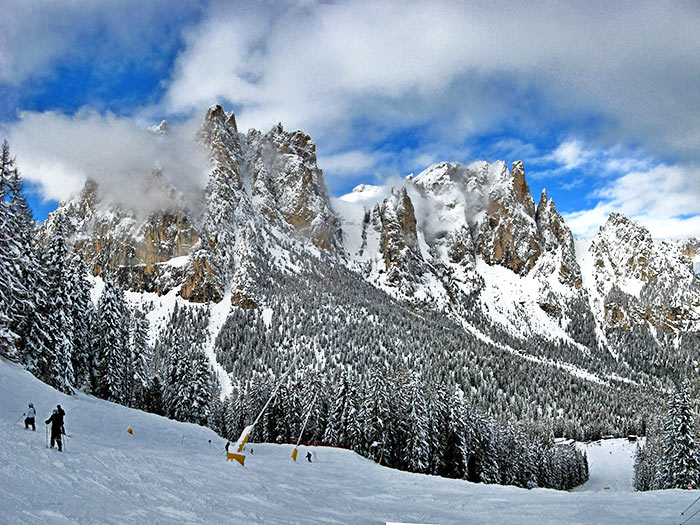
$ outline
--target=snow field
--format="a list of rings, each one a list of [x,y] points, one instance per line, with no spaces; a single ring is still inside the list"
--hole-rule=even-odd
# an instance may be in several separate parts
[[[0,523],[24,524],[125,523],[141,524],[182,523],[383,523],[388,522],[486,524],[641,524],[680,523],[679,514],[699,493],[679,490],[642,493],[629,492],[629,464],[634,445],[614,441],[602,443],[597,454],[593,445],[588,447],[592,481],[576,492],[494,486],[397,471],[382,467],[345,449],[312,448],[314,463],[303,460],[308,447],[301,447],[298,464],[290,460],[292,445],[251,444],[255,454],[248,454],[245,467],[223,460],[223,439],[201,426],[176,422],[80,394],[68,397],[43,384],[19,367],[0,358],[0,519]],[[44,421],[58,402],[66,409],[67,454],[45,449]],[[37,432],[25,431],[21,422],[13,424],[31,401],[37,408]],[[612,490],[599,490],[607,482]],[[132,426],[133,436],[125,431]]]

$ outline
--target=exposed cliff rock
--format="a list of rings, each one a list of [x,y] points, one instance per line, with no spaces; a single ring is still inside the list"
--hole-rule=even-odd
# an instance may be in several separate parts
[[[553,199],[548,199],[547,192],[543,190],[535,215],[539,240],[542,252],[553,254],[555,261],[553,270],[557,272],[559,281],[563,284],[579,289],[582,285],[581,271],[576,259],[573,235],[561,216],[556,209]]]
[[[700,303],[700,283],[693,270],[692,263],[678,242],[655,243],[647,229],[619,213],[612,213],[591,242],[588,252],[592,265],[592,275],[595,287],[593,291],[598,297],[597,308],[602,311],[608,327],[628,328],[634,323],[647,322],[666,331],[697,329],[700,321],[697,308]]]

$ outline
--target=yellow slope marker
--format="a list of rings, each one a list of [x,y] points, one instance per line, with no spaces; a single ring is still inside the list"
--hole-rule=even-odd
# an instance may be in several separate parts
[[[243,466],[245,461],[246,456],[242,454],[232,453],[227,453],[227,461],[234,460],[238,462]]]

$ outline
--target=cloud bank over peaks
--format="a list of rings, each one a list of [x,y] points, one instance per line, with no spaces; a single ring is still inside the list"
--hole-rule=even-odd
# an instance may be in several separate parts
[[[700,91],[693,89],[700,73],[697,26],[700,22],[700,8],[694,3],[640,2],[563,4],[556,2],[537,3],[407,2],[388,0],[380,2],[285,2],[274,4],[251,3],[232,8],[228,2],[213,2],[199,24],[187,30],[184,50],[178,55],[164,99],[164,108],[178,113],[217,100],[233,103],[240,123],[263,129],[281,120],[288,127],[299,127],[316,136],[335,133],[334,140],[351,141],[357,123],[382,121],[385,131],[442,120],[447,135],[465,126],[483,131],[498,129],[505,121],[532,128],[562,122],[587,124],[612,143],[643,144],[654,154],[672,153],[700,160],[698,151]]]
[[[642,170],[630,171],[619,177],[610,179],[601,187],[593,192],[592,196],[598,200],[597,205],[591,209],[564,214],[565,219],[574,233],[582,237],[591,237],[605,221],[610,213],[616,211],[621,212],[649,229],[653,237],[658,239],[696,237],[700,234],[700,201],[697,196],[700,195],[700,165],[676,165],[658,164]]]
[[[125,204],[132,209],[146,213],[172,204],[171,196],[163,194],[162,188],[154,187],[154,174],[159,173],[165,180],[182,192],[189,207],[196,207],[210,168],[207,152],[193,140],[198,122],[193,120],[178,126],[172,126],[167,134],[162,134],[137,124],[133,118],[115,116],[111,113],[101,114],[88,110],[82,110],[71,116],[52,112],[25,112],[10,126],[8,139],[20,170],[25,179],[38,187],[44,199],[65,200],[79,192],[88,178],[94,180],[98,185],[100,196],[108,201]]]

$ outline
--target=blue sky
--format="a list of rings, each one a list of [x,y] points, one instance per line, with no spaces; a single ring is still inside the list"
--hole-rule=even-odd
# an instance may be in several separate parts
[[[169,161],[142,131],[166,118],[186,141],[210,104],[219,103],[236,114],[240,129],[267,129],[277,122],[311,133],[332,195],[341,195],[360,183],[380,184],[389,178],[418,172],[437,161],[523,160],[535,201],[545,186],[577,236],[591,236],[611,211],[621,211],[649,227],[655,237],[700,236],[700,41],[700,5],[695,2],[545,2],[534,5],[523,2],[330,2],[165,2],[74,0],[68,1],[28,0],[4,8],[0,28],[0,133],[7,137],[31,192],[31,204],[39,220],[80,186],[87,175],[116,192],[144,170]],[[174,178],[181,183],[201,184],[202,178],[194,163],[178,162]]]

